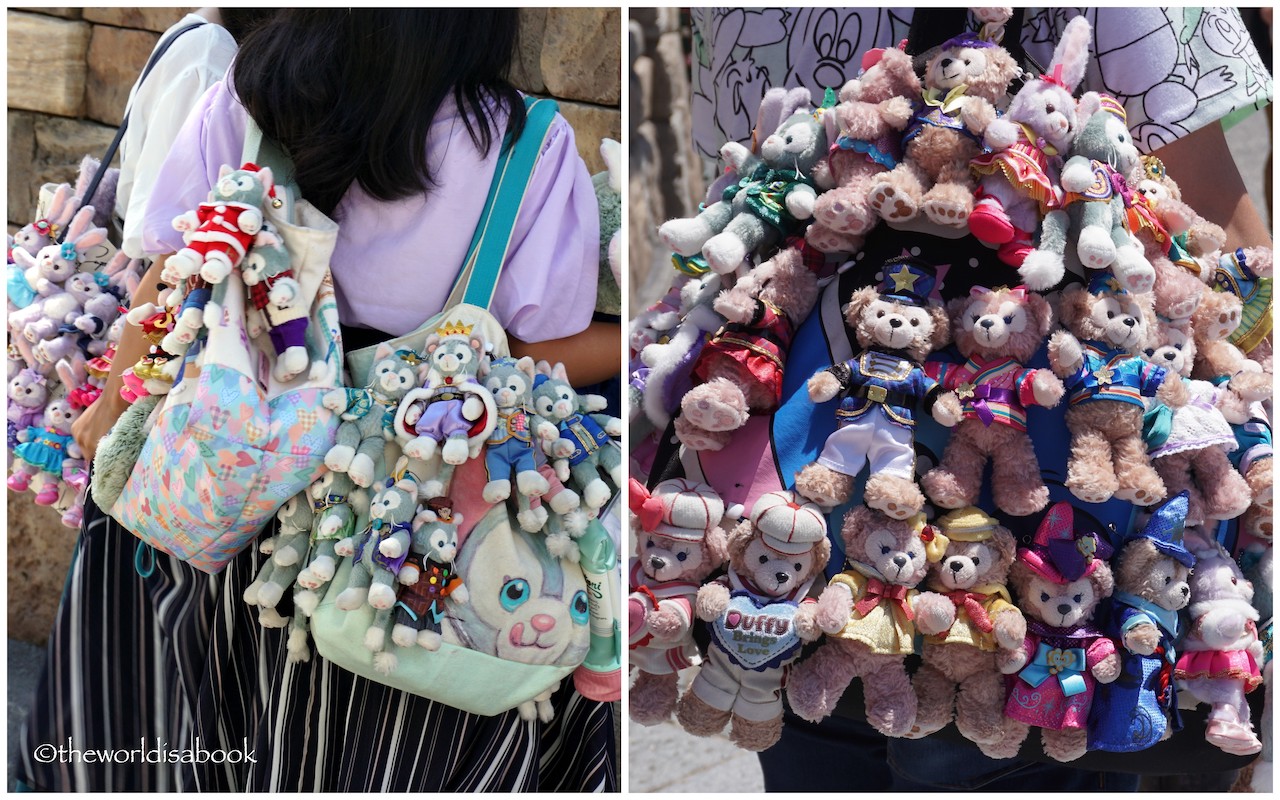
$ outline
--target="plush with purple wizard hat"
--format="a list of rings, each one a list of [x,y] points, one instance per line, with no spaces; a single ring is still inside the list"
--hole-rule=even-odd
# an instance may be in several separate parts
[[[1050,507],[1038,529],[1032,547],[1019,549],[1019,558],[1034,572],[1055,583],[1066,584],[1091,574],[1100,562],[1112,556],[1113,548],[1098,531],[1075,531],[1075,509],[1065,500]]]
[[[995,43],[981,39],[976,32],[965,32],[946,40],[939,48],[943,50],[965,48],[987,48],[996,47]]]
[[[937,275],[934,267],[913,256],[905,254],[886,260],[881,271],[883,275],[879,289],[880,295],[886,299],[914,306],[928,306],[937,282]]]
[[[1162,504],[1151,516],[1141,531],[1135,530],[1127,537],[1126,541],[1141,538],[1147,538],[1159,552],[1176,560],[1189,568],[1195,567],[1195,556],[1186,549],[1183,540],[1186,516],[1189,508],[1189,493],[1184,490]]]

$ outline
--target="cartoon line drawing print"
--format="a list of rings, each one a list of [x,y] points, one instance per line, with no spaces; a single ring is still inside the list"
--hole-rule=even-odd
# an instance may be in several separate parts
[[[698,56],[693,102],[695,118],[712,118],[714,145],[708,147],[705,137],[698,137],[697,148],[704,157],[718,158],[719,144],[731,138],[727,131],[743,132],[751,129],[755,112],[766,89],[772,85],[769,69],[755,60],[755,48],[774,45],[784,40],[787,34],[785,23],[787,12],[779,9],[733,9],[722,15],[705,8],[698,17],[711,28],[710,49],[698,32],[706,28],[706,24],[695,26],[695,51]],[[724,59],[723,63],[714,63],[716,57]],[[707,106],[711,107],[711,115],[704,113]]]

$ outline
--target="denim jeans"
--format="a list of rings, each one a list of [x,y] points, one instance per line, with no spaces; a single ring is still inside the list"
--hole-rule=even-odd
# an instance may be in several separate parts
[[[962,791],[980,789],[991,791],[1099,791],[1122,792],[1138,791],[1140,775],[1093,772],[1062,766],[1017,760],[995,760],[985,757],[974,745],[932,737],[916,740],[885,738],[863,720],[833,716],[815,725],[786,712],[781,740],[773,747],[759,754],[766,791]]]

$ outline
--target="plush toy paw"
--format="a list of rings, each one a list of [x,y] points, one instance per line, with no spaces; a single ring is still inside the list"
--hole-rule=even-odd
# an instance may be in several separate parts
[[[377,584],[369,588],[367,594],[368,604],[373,608],[380,610],[384,610],[392,608],[395,604],[396,600],[396,595],[394,589],[390,586],[386,584]]]
[[[373,658],[373,665],[376,671],[384,675],[390,675],[398,668],[398,658],[392,653],[383,651],[376,653]]]
[[[310,571],[322,585],[332,579],[336,571],[336,566],[335,559],[326,555],[322,555],[313,560],[309,568]]]
[[[404,551],[404,547],[401,541],[392,538],[388,538],[379,543],[378,550],[382,555],[392,559],[399,557]]]
[[[1048,291],[1057,285],[1062,279],[1065,273],[1065,262],[1061,255],[1049,251],[1039,250],[1033,250],[1023,261],[1018,270],[1024,284],[1030,289],[1038,291]]]
[[[305,347],[295,346],[286,349],[284,353],[279,355],[273,370],[273,374],[277,380],[284,381],[290,380],[306,371],[310,363],[309,355]]]
[[[839,473],[815,462],[805,466],[796,476],[795,489],[805,498],[828,510],[844,504],[852,493],[854,481],[853,477]]]
[[[788,212],[798,220],[808,219],[813,217],[816,192],[810,187],[801,185],[787,194],[785,201]]]
[[[607,484],[600,479],[596,479],[583,488],[583,502],[588,508],[593,510],[601,508],[607,503],[611,496],[611,493]]]
[[[692,425],[703,430],[712,432],[736,430],[744,425],[750,417],[746,399],[741,388],[726,379],[720,378],[696,387],[687,393],[681,403],[682,414]]]
[[[451,438],[445,442],[441,450],[441,458],[447,464],[456,466],[460,465],[466,461],[469,454],[469,449],[467,439],[460,438]]]
[[[1115,259],[1112,267],[1116,277],[1128,292],[1135,294],[1144,294],[1153,291],[1155,280],[1155,271],[1139,249],[1129,246],[1117,248]]]
[[[521,511],[517,515],[517,521],[522,530],[532,533],[540,531],[546,523],[548,516],[547,511],[541,507],[536,508],[531,508]]]
[[[904,222],[915,218],[919,213],[919,208],[914,200],[905,192],[890,183],[881,183],[872,187],[871,192],[868,199],[871,207],[880,218],[893,222]]]
[[[1116,259],[1117,251],[1114,243],[1106,231],[1096,227],[1089,227],[1080,232],[1077,242],[1077,253],[1082,264],[1089,269],[1100,270],[1110,266]]]
[[[811,400],[815,403],[824,403],[834,398],[842,390],[839,381],[828,370],[823,370],[811,377],[807,384],[808,392]]]
[[[539,472],[532,470],[517,472],[516,479],[517,491],[527,497],[537,497],[546,494],[550,488],[548,481]]]
[[[443,640],[440,634],[429,630],[418,631],[415,640],[417,645],[429,651],[435,651],[439,650]]]
[[[748,253],[748,248],[738,237],[728,232],[715,235],[706,241],[702,248],[702,252],[712,270],[722,275],[732,273],[742,264]]]
[[[261,587],[257,594],[257,604],[262,607],[267,608],[275,608],[283,596],[284,587],[272,582],[269,582]]]
[[[289,618],[282,615],[273,608],[260,608],[258,616],[259,624],[265,628],[285,628],[289,623]]]
[[[362,487],[367,487],[373,484],[375,465],[371,457],[363,453],[358,453],[351,460],[346,471],[356,485]]]
[[[1019,649],[1001,650],[997,652],[997,667],[1001,673],[1006,675],[1015,674],[1028,664],[1028,655],[1019,645]]]
[[[914,610],[917,628],[926,635],[937,635],[950,629],[955,620],[955,605],[946,597],[934,592],[923,592],[918,595]]]
[[[869,507],[880,511],[892,518],[901,520],[909,518],[920,511],[924,504],[924,496],[912,480],[880,473],[871,475],[867,480],[864,492],[864,502]]]
[[[717,619],[728,607],[730,596],[728,588],[719,584],[704,584],[698,591],[695,604],[695,614],[704,621],[711,621]]]
[[[287,663],[297,663],[310,661],[310,651],[307,630],[296,629],[291,630],[287,642]]]
[[[921,209],[928,219],[939,225],[955,228],[965,228],[968,224],[968,219],[973,207],[973,196],[967,189],[957,184],[937,184],[923,198]]]
[[[302,613],[305,617],[311,617],[314,613],[320,602],[320,597],[316,592],[309,589],[305,589],[300,591],[295,591],[293,598],[295,610]]]
[[[931,414],[938,423],[945,427],[954,427],[961,419],[963,415],[963,407],[957,395],[953,392],[945,392],[938,397],[933,407]]]
[[[521,704],[516,708],[522,720],[529,721],[538,720],[545,724],[550,722],[554,717],[554,709],[550,701],[550,692],[546,692],[532,700]]]
[[[257,605],[260,591],[264,584],[262,580],[256,578],[253,582],[245,588],[242,594],[242,601],[249,605]]]
[[[435,454],[438,444],[434,439],[424,436],[418,436],[403,445],[403,453],[411,459],[422,460],[430,460]]]
[[[204,262],[199,270],[201,278],[211,284],[221,283],[230,273],[233,267],[229,258],[224,254],[218,251],[212,251],[206,254]]]
[[[482,498],[486,503],[493,504],[503,501],[510,497],[511,491],[511,484],[509,480],[497,480],[486,483],[482,490]]]
[[[356,454],[354,448],[348,445],[335,445],[326,453],[324,461],[326,467],[335,472],[347,472],[352,461]]]
[[[1122,663],[1119,655],[1113,652],[1094,665],[1091,669],[1093,675],[1100,683],[1112,683],[1120,674]]]
[[[386,631],[378,627],[374,626],[367,629],[364,636],[363,641],[365,648],[375,653],[383,650],[385,646],[386,635]]]
[[[562,516],[568,515],[580,508],[581,504],[581,499],[577,493],[566,488],[562,490],[554,495],[548,497],[543,501],[549,504],[553,512]]]
[[[682,416],[675,419],[675,432],[681,443],[693,451],[718,451],[728,444],[731,439],[731,431],[708,431],[698,427],[686,418]]]
[[[335,605],[339,610],[348,611],[356,610],[364,604],[369,592],[369,589],[349,588],[341,592],[335,600]]]
[[[1040,369],[1035,372],[1032,378],[1032,385],[1033,395],[1036,403],[1045,408],[1052,408],[1057,406],[1065,392],[1065,385],[1049,370]]]
[[[198,252],[189,248],[183,248],[166,259],[165,270],[178,279],[169,283],[175,283],[193,276],[200,271],[203,264],[203,260]]]
[[[409,626],[401,624],[395,624],[392,629],[391,634],[392,642],[399,647],[406,648],[415,646],[418,632],[413,628]]]
[[[1123,636],[1123,646],[1131,652],[1145,656],[1153,654],[1160,641],[1160,633],[1154,625],[1144,623],[1136,626],[1125,632]]]
[[[853,599],[848,589],[842,586],[832,586],[823,590],[818,599],[814,619],[820,629],[828,635],[838,633],[848,622],[853,609]]]
[[[667,248],[683,256],[693,256],[699,254],[703,245],[714,233],[706,221],[700,218],[673,219],[659,227],[659,237]]]

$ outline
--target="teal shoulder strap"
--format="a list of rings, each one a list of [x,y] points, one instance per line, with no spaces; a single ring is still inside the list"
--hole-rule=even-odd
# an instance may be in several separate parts
[[[546,140],[558,108],[553,100],[526,97],[526,124],[520,136],[513,144],[508,136],[504,141],[486,203],[462,268],[456,280],[446,308],[462,302],[488,309],[504,265],[516,222],[535,166]]]

